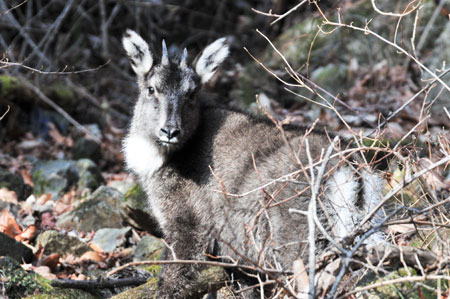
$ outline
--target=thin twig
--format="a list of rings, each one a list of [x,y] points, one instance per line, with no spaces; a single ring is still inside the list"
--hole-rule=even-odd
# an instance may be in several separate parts
[[[94,68],[81,70],[77,71],[67,71],[65,70],[69,67],[65,66],[63,70],[59,71],[44,71],[31,67],[19,62],[11,62],[4,60],[0,60],[0,69],[9,67],[14,66],[20,67],[33,72],[45,75],[68,75],[79,74],[88,72],[92,72],[100,69],[104,67],[109,64],[111,61],[109,58],[109,60],[105,62],[105,63]]]
[[[420,3],[420,0],[418,5],[413,7],[412,9],[404,13],[400,14],[399,13],[385,12],[381,11],[375,4],[375,0],[371,0],[372,6],[375,11],[380,14],[383,15],[387,16],[402,17],[406,16],[414,11],[419,7]],[[416,0],[414,0],[410,3],[416,2]],[[410,5],[409,3],[408,5]]]
[[[0,13],[1,16],[8,14],[9,12],[15,9],[16,9],[21,6],[27,2],[28,2],[28,0],[24,0],[24,1],[12,7],[11,8],[4,11]]]
[[[10,105],[7,105],[7,109],[0,118],[1,121],[9,112],[10,110]]]
[[[276,19],[269,24],[272,25],[273,25],[284,18],[290,14],[294,11],[296,10],[301,6],[309,0],[304,0],[302,1],[285,13],[281,15]]]
[[[178,260],[155,260],[147,261],[131,262],[118,267],[111,271],[107,273],[107,277],[112,275],[126,268],[131,266],[152,265],[179,264],[200,265],[217,266],[225,268],[236,268],[258,272],[262,273],[266,272],[276,274],[286,274],[290,275],[293,272],[281,270],[256,267],[234,263],[233,264],[229,263],[211,261],[197,260],[182,260],[176,259]]]

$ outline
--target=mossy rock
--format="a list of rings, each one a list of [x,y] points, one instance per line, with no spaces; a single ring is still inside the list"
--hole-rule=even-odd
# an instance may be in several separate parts
[[[18,91],[20,86],[21,86],[20,81],[15,77],[7,75],[0,75],[0,83],[1,95],[4,96],[8,95],[9,93]]]
[[[79,104],[78,100],[79,100],[76,96],[76,92],[69,86],[60,81],[56,81],[48,86],[45,90],[45,93],[54,101],[60,106],[70,113],[74,112]]]
[[[190,292],[189,294],[185,294],[185,298],[202,298],[207,292],[217,290],[224,286],[226,281],[229,281],[229,278],[226,274],[223,268],[219,267],[207,267],[199,272],[199,277],[196,279],[194,288]],[[128,290],[111,298],[118,299],[150,298],[155,298],[157,290],[158,282],[158,278],[152,277],[144,284],[135,288]]]
[[[156,294],[159,279],[155,277],[149,279],[146,283],[142,285],[126,291],[117,295],[111,298],[118,299],[133,299],[138,298],[147,299],[145,298],[151,299],[149,298],[154,299]]]
[[[44,292],[44,293],[36,295],[34,295],[26,297],[26,299],[97,299],[104,298],[101,296],[96,296],[88,292],[82,290],[76,289],[71,289],[53,288],[52,290]]]
[[[22,268],[19,263],[8,257],[2,257],[0,260],[0,284],[2,287],[2,291],[11,299],[21,298],[44,291],[49,289],[50,287],[47,280],[43,279],[42,277],[37,281],[37,275],[29,273]]]
[[[123,219],[132,226],[138,229],[147,231],[160,239],[163,235],[158,223],[153,214],[149,206],[148,206],[146,193],[144,192],[139,184],[135,184],[127,191],[120,204],[120,213]]]
[[[86,252],[90,250],[89,245],[75,237],[63,234],[59,232],[53,230],[49,230],[40,234],[37,239],[37,244],[45,248],[44,254],[58,253],[62,256],[69,254],[73,254],[76,256],[80,256]]]
[[[69,188],[77,183],[78,179],[78,170],[75,162],[70,160],[54,160],[52,161],[38,161],[34,166],[32,172],[32,178],[34,185],[34,191],[36,195],[40,195],[44,193],[48,193],[52,194],[52,199],[56,199],[69,189]]]
[[[88,188],[86,189],[94,190],[106,183],[106,182],[101,173],[101,172],[97,166],[92,160],[88,159],[79,159],[76,163],[79,173],[79,178],[77,183],[78,189],[83,189]]]
[[[135,248],[133,260],[134,262],[138,261],[151,260],[160,260],[164,246],[163,242],[158,238],[151,236],[144,236]],[[150,272],[156,274],[153,268]]]
[[[145,192],[140,185],[141,184],[135,184],[127,191],[122,200],[122,203],[124,203],[136,209],[147,210],[148,210],[147,200],[146,197],[147,197]]]
[[[97,190],[76,208],[72,211],[60,215],[56,224],[59,227],[69,230],[76,229],[80,231],[86,231],[97,230],[101,228],[122,228],[122,221],[120,213],[120,202],[123,196],[123,194],[113,188],[104,186],[100,186]]]

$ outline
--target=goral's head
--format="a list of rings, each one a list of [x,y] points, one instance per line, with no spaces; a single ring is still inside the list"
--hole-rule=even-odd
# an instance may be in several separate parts
[[[204,50],[193,67],[188,62],[186,49],[177,57],[169,57],[165,42],[162,43],[162,55],[156,55],[150,52],[148,44],[135,32],[128,29],[122,41],[125,50],[130,59],[131,65],[137,76],[140,90],[140,95],[135,107],[132,124],[141,134],[152,139],[157,144],[168,151],[175,149],[184,143],[194,132],[198,123],[199,114],[197,94],[202,84],[210,80],[217,68],[227,56],[229,51],[225,38],[218,39],[204,49]]]

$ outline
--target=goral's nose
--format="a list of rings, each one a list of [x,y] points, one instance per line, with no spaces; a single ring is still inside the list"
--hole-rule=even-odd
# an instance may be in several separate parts
[[[180,130],[178,128],[172,127],[167,126],[162,128],[161,129],[162,134],[168,138],[168,140],[172,139],[176,137],[180,134]]]

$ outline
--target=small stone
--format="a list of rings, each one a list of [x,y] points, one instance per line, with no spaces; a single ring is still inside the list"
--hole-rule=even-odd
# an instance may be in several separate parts
[[[66,235],[53,230],[49,230],[44,232],[39,235],[36,242],[37,246],[41,246],[45,248],[43,253],[48,255],[50,254],[57,253],[63,256],[68,254],[72,254],[76,256],[80,256],[86,252],[90,250],[90,248],[88,244],[75,237]]]
[[[122,221],[119,208],[120,202],[123,196],[120,192],[112,188],[101,186],[85,201],[80,204],[75,210],[65,213],[59,216],[57,221],[56,226],[67,230],[71,230],[75,229],[79,231],[86,231],[97,230],[101,228],[122,228]]]
[[[160,258],[164,245],[161,239],[151,236],[144,236],[135,248],[133,260],[134,262],[148,260],[157,260]]]
[[[112,253],[115,249],[123,244],[126,240],[125,235],[132,229],[129,227],[119,229],[115,228],[104,228],[100,229],[96,232],[92,241],[92,244],[97,246],[102,249],[103,252],[108,253]]]
[[[27,227],[31,225],[36,225],[36,218],[30,214],[31,215],[27,215],[22,221],[23,226]]]
[[[75,144],[72,149],[72,154],[74,159],[81,159],[86,158],[94,161],[98,161],[101,157],[101,149],[99,144],[93,140],[89,138],[85,137],[80,137],[75,143]]]
[[[64,192],[68,191],[70,187],[74,186],[78,180],[78,170],[75,162],[70,160],[55,160],[51,161],[38,161],[35,165],[32,171],[32,178],[34,185],[34,193],[38,195],[49,193],[52,195],[52,200],[57,200]]]
[[[76,163],[79,173],[79,177],[77,185],[79,190],[87,189],[94,190],[106,183],[99,169],[95,163],[91,160],[87,159],[79,159]]]

